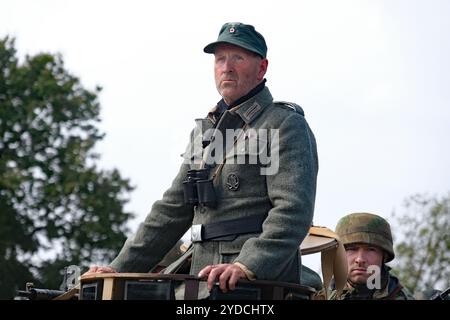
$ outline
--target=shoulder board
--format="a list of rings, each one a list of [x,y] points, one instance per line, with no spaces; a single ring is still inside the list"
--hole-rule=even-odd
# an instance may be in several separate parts
[[[273,103],[278,106],[280,106],[286,109],[289,109],[302,115],[303,116],[304,116],[304,112],[302,108],[297,104],[292,102],[280,101],[274,101]]]

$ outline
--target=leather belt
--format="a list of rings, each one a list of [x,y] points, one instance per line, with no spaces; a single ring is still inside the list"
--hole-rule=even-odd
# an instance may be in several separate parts
[[[233,240],[238,234],[258,233],[262,233],[262,224],[267,216],[266,214],[262,215],[258,215],[223,221],[206,224],[196,224],[191,226],[191,242],[200,242],[209,240],[213,241],[226,240]]]

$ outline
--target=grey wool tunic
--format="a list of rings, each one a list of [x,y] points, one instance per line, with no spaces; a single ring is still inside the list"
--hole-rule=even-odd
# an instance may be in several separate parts
[[[204,266],[212,264],[240,262],[255,274],[257,279],[273,280],[300,283],[301,271],[301,256],[298,247],[307,234],[312,222],[314,208],[318,162],[315,138],[304,116],[303,110],[295,104],[274,101],[268,88],[264,87],[262,91],[236,107],[225,111],[216,124],[211,117],[196,120],[201,129],[192,131],[189,144],[183,156],[185,160],[171,186],[164,194],[162,199],[155,202],[150,212],[135,234],[127,240],[119,254],[110,265],[120,272],[146,272],[155,266],[193,224],[208,224],[256,216],[263,216],[262,226],[255,226],[254,232],[194,243],[190,273],[196,275]],[[215,208],[203,205],[184,205],[183,183],[189,169],[199,169],[203,164],[194,160],[204,158],[215,141],[222,139],[223,145],[228,145],[227,130],[243,130],[242,134],[236,136],[233,150],[224,148],[222,163],[206,161],[213,181],[217,202]],[[207,149],[195,147],[204,140],[207,132],[214,137]],[[262,161],[267,159],[264,155],[270,155],[270,161]]]

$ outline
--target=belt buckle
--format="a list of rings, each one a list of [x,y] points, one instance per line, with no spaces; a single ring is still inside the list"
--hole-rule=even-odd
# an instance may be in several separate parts
[[[202,240],[202,224],[194,224],[196,225],[192,225],[191,230],[191,241],[194,242],[201,242]]]

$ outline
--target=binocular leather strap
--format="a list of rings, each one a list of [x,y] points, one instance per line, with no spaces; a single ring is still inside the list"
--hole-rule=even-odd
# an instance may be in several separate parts
[[[257,233],[262,232],[262,224],[267,216],[266,214],[262,215],[255,215],[247,217],[237,219],[229,220],[202,225],[202,241],[213,240],[228,240],[230,236],[236,236],[240,234]]]

